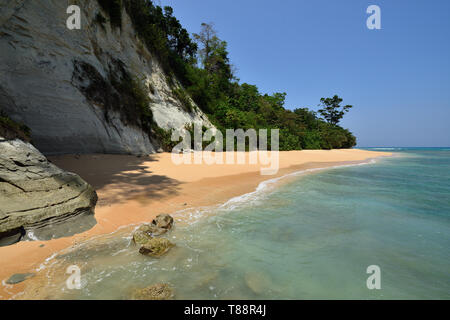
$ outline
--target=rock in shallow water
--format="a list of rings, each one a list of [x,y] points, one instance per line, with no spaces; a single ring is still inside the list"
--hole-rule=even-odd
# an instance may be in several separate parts
[[[254,293],[259,295],[271,290],[273,288],[273,284],[271,279],[269,275],[265,273],[258,271],[254,271],[256,272],[249,272],[245,274],[245,282],[246,284]]]
[[[152,225],[158,228],[169,230],[172,228],[173,224],[173,219],[170,215],[166,214],[161,214],[157,216],[156,217],[152,222]]]
[[[34,274],[32,273],[18,273],[20,274],[15,274],[11,276],[7,281],[6,279],[6,284],[16,284],[24,281],[29,278],[34,276]]]
[[[16,236],[9,238],[15,241],[19,240],[17,235],[25,231],[31,235],[30,240],[39,233],[43,235],[43,240],[68,235],[87,230],[95,224],[95,219],[93,215],[93,210],[97,201],[97,195],[93,188],[77,175],[64,171],[52,164],[36,149],[31,144],[18,140],[6,140],[0,137],[0,206],[1,210],[0,229],[0,237],[9,237],[13,232]],[[72,220],[77,216],[85,218],[79,221]]]
[[[149,231],[148,225],[142,225],[135,231],[133,235],[133,239],[134,243],[142,245],[146,243],[153,238],[150,232]]]
[[[135,300],[168,300],[172,298],[173,298],[174,294],[172,289],[166,284],[156,284],[149,287],[142,289],[135,290],[133,294],[132,295],[132,299]]]
[[[170,215],[166,214],[160,214],[153,220],[151,224],[143,224],[135,231],[133,235],[133,239],[136,244],[141,244],[141,245],[145,244],[155,236],[159,236],[165,233],[173,227],[173,219]]]
[[[171,248],[175,246],[175,244],[174,244],[167,239],[163,238],[152,238],[139,249],[139,253],[150,256],[155,257],[159,257],[163,255],[168,252]]]
[[[144,224],[146,225],[142,225],[138,230],[142,232],[144,232],[152,236],[159,236],[167,232],[168,230],[163,228],[159,228],[152,224]]]

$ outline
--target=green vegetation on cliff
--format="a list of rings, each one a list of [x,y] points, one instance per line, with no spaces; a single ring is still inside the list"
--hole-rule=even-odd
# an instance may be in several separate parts
[[[120,115],[122,122],[128,125],[139,127],[151,137],[155,138],[160,143],[163,150],[170,151],[176,143],[170,141],[171,135],[171,131],[160,128],[154,120],[150,105],[151,100],[141,82],[137,79],[133,78],[126,68],[122,61],[113,59],[110,63],[110,70],[108,75],[105,79],[92,64],[82,61],[74,60],[74,70],[72,83],[79,88],[88,100],[94,103],[102,108],[106,120],[111,122],[111,117],[115,117],[115,112]],[[149,90],[154,90],[150,86]]]
[[[121,26],[121,11],[123,7],[130,16],[137,33],[150,51],[157,55],[165,71],[170,76],[175,75],[185,89],[175,89],[175,94],[189,113],[193,110],[187,94],[192,98],[202,111],[206,113],[213,124],[222,131],[229,128],[280,129],[280,150],[348,148],[356,146],[356,139],[350,131],[339,126],[339,121],[352,106],[341,106],[342,99],[337,96],[320,99],[322,107],[319,111],[320,116],[314,111],[307,108],[299,108],[292,111],[285,108],[286,93],[261,94],[256,86],[244,83],[240,84],[233,74],[233,69],[229,60],[226,41],[219,39],[216,32],[211,25],[203,23],[199,34],[194,34],[193,39],[174,16],[172,7],[155,6],[150,0],[98,0],[101,6],[108,15],[113,26]]]
[[[30,141],[31,137],[31,130],[25,125],[21,123],[14,121],[10,118],[0,109],[0,136],[4,138],[9,140],[18,138],[25,141]]]

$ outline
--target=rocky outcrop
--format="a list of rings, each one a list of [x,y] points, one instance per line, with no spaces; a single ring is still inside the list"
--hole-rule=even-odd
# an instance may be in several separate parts
[[[141,244],[141,245],[145,244],[155,236],[159,236],[165,233],[173,227],[173,219],[170,215],[166,214],[160,214],[153,219],[151,224],[143,224],[134,232],[133,237],[133,241],[137,244]]]
[[[93,210],[97,200],[97,195],[91,186],[75,174],[63,171],[51,163],[36,149],[31,144],[18,140],[6,140],[0,136],[0,244],[8,244],[18,240],[23,236],[33,239],[47,239],[71,235],[85,230],[91,227],[96,223],[93,214]]]
[[[144,224],[140,226],[133,234],[133,242],[141,246],[138,252],[144,255],[155,257],[159,257],[163,255],[176,245],[164,238],[153,238],[163,234],[170,230],[173,226],[174,219],[170,215],[166,214],[160,214],[153,219],[151,224]]]
[[[173,298],[174,294],[172,289],[166,284],[156,284],[149,287],[141,289],[138,289],[133,292],[132,297],[133,300],[168,300],[172,298]]]
[[[174,219],[169,215],[167,214],[158,214],[155,219],[152,220],[152,224],[151,225],[159,229],[162,229],[169,230],[172,228]]]
[[[174,244],[167,239],[163,238],[153,238],[147,242],[139,249],[139,253],[149,256],[154,257],[159,257],[167,253],[171,248],[175,246],[175,244]]]
[[[149,225],[142,225],[134,232],[133,236],[133,240],[135,244],[143,245],[144,244],[151,240],[153,238],[151,233],[151,229]]]
[[[96,17],[106,15],[95,0],[81,0],[74,2],[81,7],[81,30],[69,30],[66,26],[68,2],[56,0],[29,1],[17,0],[2,0],[0,11],[0,106],[13,120],[24,123],[31,129],[34,144],[44,154],[67,153],[113,153],[146,154],[154,152],[160,146],[156,138],[141,129],[139,124],[129,120],[126,113],[128,100],[113,85],[111,78],[121,79],[124,72],[140,82],[151,101],[150,105],[155,123],[163,129],[182,128],[186,124],[203,122],[207,126],[211,126],[206,116],[196,107],[188,113],[173,91],[172,87],[179,87],[178,83],[169,84],[157,59],[140,41],[126,12],[122,9],[122,28],[112,28],[109,23],[98,23]]]

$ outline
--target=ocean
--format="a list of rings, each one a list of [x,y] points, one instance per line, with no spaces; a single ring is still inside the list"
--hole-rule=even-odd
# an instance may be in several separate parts
[[[176,214],[176,227],[166,236],[177,245],[166,255],[158,259],[140,255],[130,236],[134,227],[123,228],[112,234],[96,238],[53,256],[40,267],[39,274],[45,274],[39,288],[44,298],[61,299],[128,299],[133,290],[157,283],[168,283],[174,290],[176,299],[450,299],[450,148],[372,148],[378,150],[393,152],[393,157],[377,159],[364,164],[330,168],[313,172],[298,172],[287,177],[262,183],[255,192],[235,198],[217,207],[192,209]],[[77,265],[81,272],[81,289],[68,289],[66,285],[66,268],[71,265]],[[368,266],[378,266],[379,289],[368,289]]]

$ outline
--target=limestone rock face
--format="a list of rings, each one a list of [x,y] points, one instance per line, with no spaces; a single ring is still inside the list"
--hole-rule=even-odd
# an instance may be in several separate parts
[[[203,122],[207,126],[212,126],[205,115],[197,107],[190,113],[184,110],[180,101],[176,98],[156,57],[148,51],[136,35],[131,21],[125,10],[122,10],[122,28],[111,28],[109,22],[102,25],[95,21],[98,13],[107,16],[100,8],[96,0],[80,0],[75,2],[81,8],[81,30],[69,30],[65,24],[70,15],[66,13],[68,5],[67,1],[53,0],[28,1],[18,0],[2,0],[0,12],[0,107],[14,120],[25,123],[31,129],[33,142],[43,154],[72,153],[113,153],[146,154],[155,152],[160,148],[157,140],[141,130],[139,125],[128,123],[123,114],[114,110],[107,110],[103,102],[105,97],[97,96],[105,93],[100,85],[95,92],[84,90],[105,82],[119,71],[115,66],[120,65],[134,78],[139,80],[151,100],[150,106],[156,124],[164,129],[181,128],[186,124]],[[80,64],[87,66],[92,72],[90,77],[76,69]],[[115,102],[115,97],[105,96]]]
[[[63,171],[51,163],[36,149],[31,144],[18,140],[9,141],[0,137],[0,245],[2,238],[7,238],[11,243],[19,239],[18,234],[22,235],[26,233],[31,239],[35,237],[42,240],[69,235],[85,230],[95,224],[93,212],[98,196],[91,186],[75,174]],[[75,217],[82,220],[73,221]]]

